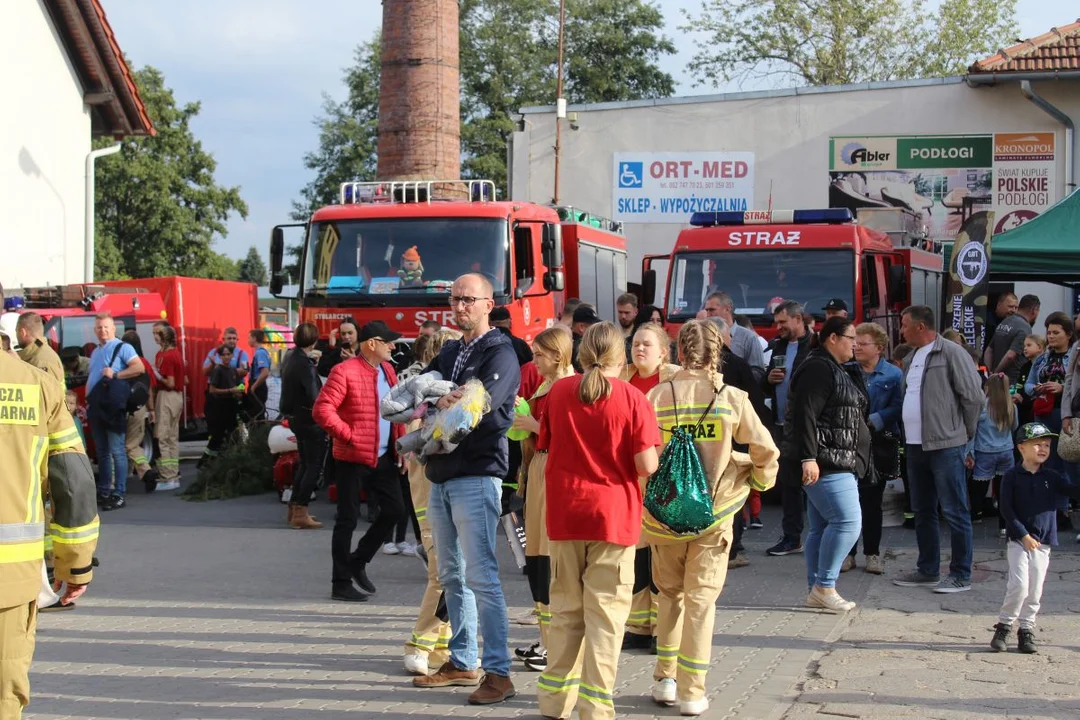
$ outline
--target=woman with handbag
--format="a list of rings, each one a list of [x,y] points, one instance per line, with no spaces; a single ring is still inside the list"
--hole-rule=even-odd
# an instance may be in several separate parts
[[[1071,318],[1063,312],[1053,312],[1044,321],[1047,350],[1035,360],[1024,387],[1026,395],[1034,399],[1033,408],[1036,421],[1044,423],[1052,433],[1060,433],[1064,427],[1063,421],[1064,387],[1074,361],[1075,352],[1071,344],[1074,328]],[[1058,453],[1059,437],[1053,437],[1050,457],[1044,465],[1048,468],[1074,478],[1078,475],[1076,463],[1066,463]],[[1069,497],[1059,495],[1059,512],[1058,525],[1061,530],[1073,530],[1069,511]]]
[[[657,624],[657,660],[654,671],[653,699],[667,707],[679,703],[681,715],[699,716],[709,708],[705,692],[706,671],[710,665],[716,602],[725,584],[735,514],[741,511],[752,488],[763,492],[775,483],[780,453],[745,392],[725,384],[719,372],[722,344],[717,326],[707,320],[691,320],[680,329],[677,342],[682,369],[648,393],[649,400],[655,410],[665,444],[671,442],[677,428],[689,429],[712,499],[712,525],[697,533],[677,534],[645,510],[642,526],[652,549],[652,578],[660,593]],[[748,454],[734,451],[732,441],[748,446]]]
[[[792,377],[786,413],[784,451],[792,461],[801,462],[802,483],[806,494],[809,530],[805,545],[808,587],[807,606],[839,613],[854,609],[855,603],[844,600],[834,588],[842,562],[861,530],[861,513],[857,480],[871,471],[871,445],[868,418],[869,397],[860,371],[847,365],[852,358],[857,335],[851,321],[840,316],[827,319],[818,335],[819,343]]]
[[[869,414],[873,471],[859,481],[858,490],[862,522],[863,549],[865,557],[865,572],[883,575],[883,564],[880,552],[883,519],[882,504],[886,481],[900,476],[900,421],[903,404],[903,372],[884,358],[888,339],[883,327],[875,323],[864,323],[856,327],[855,358],[866,384],[869,397]],[[840,571],[845,572],[855,567],[858,544],[857,539],[841,566]]]
[[[670,361],[671,340],[659,322],[645,321],[636,328],[632,338],[631,353],[631,363],[624,368],[620,377],[646,395],[659,384],[670,380],[679,367]],[[624,637],[623,649],[651,649],[655,652],[656,643],[655,628],[658,609],[658,594],[652,592],[651,555],[649,546],[643,537],[636,548],[634,593],[631,610]]]

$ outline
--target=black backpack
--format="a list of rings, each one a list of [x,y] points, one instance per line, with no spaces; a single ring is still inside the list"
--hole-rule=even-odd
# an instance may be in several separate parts
[[[129,380],[118,380],[114,377],[111,382],[118,382],[126,384],[128,389],[125,407],[126,412],[129,416],[148,404],[150,395],[150,375],[145,372]],[[115,349],[109,364],[112,367],[120,351],[125,343],[120,343]]]

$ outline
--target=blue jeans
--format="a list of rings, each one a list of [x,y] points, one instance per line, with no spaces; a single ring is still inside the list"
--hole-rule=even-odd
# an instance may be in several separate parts
[[[807,509],[809,529],[804,547],[809,587],[834,588],[840,571],[841,564],[861,532],[861,511],[857,482],[854,473],[841,472],[821,475],[816,483],[802,486],[808,499]]]
[[[908,445],[905,450],[912,509],[915,515],[916,538],[919,550],[917,568],[920,573],[938,577],[940,570],[940,534],[937,510],[939,503],[950,529],[951,545],[950,577],[969,582],[973,557],[973,536],[964,462],[966,451],[965,445],[933,451],[924,451],[921,445]]]
[[[98,466],[97,491],[99,496],[115,495],[124,496],[126,492],[126,483],[128,472],[128,463],[126,451],[126,432],[117,432],[110,430],[103,422],[91,421],[90,425],[96,451]]]
[[[469,670],[476,668],[478,656],[477,625],[484,640],[482,668],[486,673],[509,677],[511,660],[508,644],[508,620],[496,554],[496,534],[501,508],[501,479],[492,477],[463,477],[432,485],[427,511],[438,559],[438,576],[443,589],[453,634],[449,643],[451,662],[460,669]]]

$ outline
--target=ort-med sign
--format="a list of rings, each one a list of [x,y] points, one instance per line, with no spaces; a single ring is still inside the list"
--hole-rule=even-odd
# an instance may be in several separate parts
[[[754,172],[754,155],[750,152],[680,152],[676,153],[613,153],[613,186],[612,219],[625,222],[686,224],[693,212],[747,211],[753,208]]]

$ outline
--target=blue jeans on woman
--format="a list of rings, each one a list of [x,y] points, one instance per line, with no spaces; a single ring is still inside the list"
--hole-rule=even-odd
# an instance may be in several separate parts
[[[861,511],[857,480],[853,473],[841,472],[821,475],[816,483],[802,486],[808,499],[807,507],[809,531],[804,545],[809,589],[817,586],[826,589],[834,588],[840,571],[841,564],[861,532]]]
[[[110,430],[107,424],[101,421],[91,420],[90,425],[95,447],[98,466],[97,493],[100,497],[114,495],[122,497],[126,495],[126,482],[128,474],[128,464],[126,448],[126,431],[117,432]]]
[[[487,673],[509,677],[511,662],[508,643],[508,619],[496,555],[496,533],[501,511],[501,478],[485,477],[460,477],[441,483],[432,483],[427,513],[438,558],[439,580],[445,594],[446,604],[453,633],[449,643],[451,662],[460,670],[472,670],[477,667],[478,651],[477,628],[484,639],[482,669]]]

